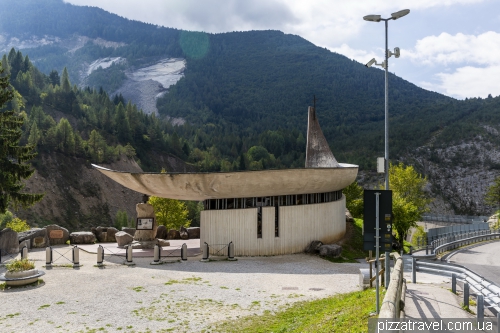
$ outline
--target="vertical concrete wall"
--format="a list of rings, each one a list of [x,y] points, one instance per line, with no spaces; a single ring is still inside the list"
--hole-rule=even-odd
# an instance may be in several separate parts
[[[332,243],[343,237],[345,233],[345,196],[341,200],[327,203],[279,207],[280,222],[279,227],[279,237],[275,237],[275,207],[262,207],[262,238],[257,238],[257,208],[222,210],[207,210],[201,212],[201,245],[205,242],[209,244],[228,244],[231,240],[235,246],[235,256],[277,255],[302,252],[312,240],[320,240],[324,243]],[[210,249],[211,254],[215,254],[217,247],[213,245]]]

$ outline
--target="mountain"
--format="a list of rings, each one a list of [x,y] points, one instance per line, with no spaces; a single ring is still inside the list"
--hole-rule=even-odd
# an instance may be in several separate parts
[[[132,21],[96,8],[75,6],[55,0],[41,2],[33,0],[19,1],[1,0],[2,7],[9,9],[0,12],[0,49],[8,53],[13,46],[27,54],[34,65],[47,75],[56,70],[58,75],[67,67],[70,80],[81,87],[102,88],[116,101],[131,101],[146,112],[170,122],[164,126],[166,133],[176,146],[168,151],[206,171],[244,169],[299,167],[304,165],[306,110],[316,96],[319,121],[338,161],[359,164],[363,170],[362,180],[369,184],[374,178],[369,171],[374,169],[375,157],[384,155],[384,71],[366,67],[345,57],[314,45],[301,37],[276,31],[255,31],[212,34],[185,31]],[[458,100],[422,89],[390,73],[389,77],[390,159],[413,164],[430,179],[430,191],[438,199],[433,211],[442,213],[485,214],[491,208],[485,206],[482,197],[491,180],[498,175],[499,156],[498,119],[499,98]],[[133,146],[141,152],[140,158],[146,170],[155,170],[160,164],[147,161],[150,153],[135,146],[146,144],[138,137]]]

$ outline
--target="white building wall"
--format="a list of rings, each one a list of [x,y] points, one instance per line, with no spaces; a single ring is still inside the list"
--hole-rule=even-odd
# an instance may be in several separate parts
[[[315,204],[279,207],[279,237],[275,237],[275,207],[262,207],[262,238],[257,238],[257,208],[220,210],[206,210],[201,212],[201,244],[207,243],[215,245],[210,247],[210,253],[214,255],[218,248],[215,244],[228,244],[231,240],[234,244],[235,256],[273,255],[288,254],[302,252],[309,243],[314,240],[319,240],[325,243],[332,243],[342,238],[345,233],[345,197],[334,202]]]

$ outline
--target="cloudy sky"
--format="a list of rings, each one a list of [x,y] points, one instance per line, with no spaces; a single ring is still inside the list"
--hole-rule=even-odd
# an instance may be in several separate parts
[[[379,14],[388,19],[391,13],[404,9],[410,9],[411,13],[401,19],[389,21],[389,49],[401,48],[401,58],[389,58],[389,71],[423,88],[439,92],[456,98],[498,96],[500,91],[500,3],[496,0],[401,0],[397,1],[377,0],[312,0],[306,1],[290,0],[78,0],[65,0],[73,4],[95,6],[127,18],[175,28],[216,33],[222,32],[273,29],[300,36],[317,45],[364,63],[375,57],[380,63],[384,56],[385,30],[383,22],[376,23],[363,21],[362,17],[369,14]]]

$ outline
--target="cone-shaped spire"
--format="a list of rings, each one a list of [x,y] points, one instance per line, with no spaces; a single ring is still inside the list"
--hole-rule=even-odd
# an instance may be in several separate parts
[[[318,119],[317,119],[314,107],[308,107],[308,125],[307,136],[306,159],[305,168],[324,168],[339,167],[339,165],[332,153],[319,125]]]

